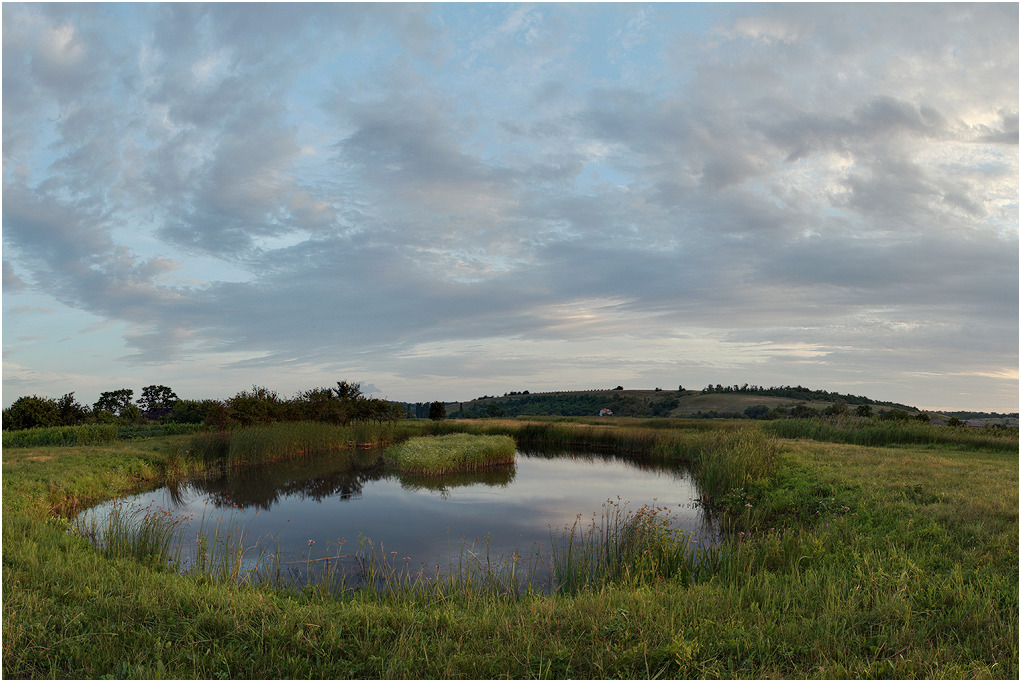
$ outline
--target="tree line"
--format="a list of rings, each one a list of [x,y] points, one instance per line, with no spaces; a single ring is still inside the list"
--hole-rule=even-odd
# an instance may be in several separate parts
[[[6,430],[99,423],[113,423],[122,425],[156,423],[200,423],[221,428],[285,421],[319,421],[346,425],[354,421],[395,421],[405,417],[405,409],[401,404],[362,395],[360,384],[338,381],[335,387],[322,387],[301,391],[289,398],[282,397],[277,392],[265,387],[255,386],[228,399],[181,400],[170,387],[162,385],[145,386],[136,402],[133,389],[125,388],[104,392],[92,406],[83,405],[76,400],[72,391],[57,399],[34,395],[21,397],[2,412],[2,428]]]
[[[905,410],[915,410],[916,408],[898,403],[887,401],[879,401],[863,396],[811,389],[801,386],[777,386],[765,387],[746,384],[740,385],[735,384],[727,386],[719,384],[707,386],[700,392],[704,394],[721,393],[737,393],[768,396],[782,397],[794,400],[836,402],[885,406]]]
[[[666,416],[680,404],[676,397],[667,397],[660,399],[652,399],[638,396],[581,394],[542,394],[525,392],[508,399],[497,400],[492,396],[477,398],[475,404],[466,408],[462,403],[451,416],[455,418],[510,417],[523,415],[596,416],[602,408],[608,408],[617,416],[639,417],[654,416]]]

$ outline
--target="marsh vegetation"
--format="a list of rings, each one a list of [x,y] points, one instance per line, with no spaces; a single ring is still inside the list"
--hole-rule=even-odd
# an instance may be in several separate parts
[[[586,443],[595,450],[616,448],[644,457],[690,461],[696,468],[696,482],[724,532],[720,541],[688,565],[684,535],[665,531],[656,514],[640,508],[578,524],[568,566],[602,566],[572,588],[553,594],[511,591],[477,573],[410,586],[337,593],[313,587],[282,589],[254,586],[217,572],[181,574],[149,558],[159,551],[159,532],[148,541],[96,547],[68,526],[67,515],[96,501],[220,466],[194,451],[197,434],[73,446],[3,449],[3,672],[6,677],[330,677],[415,678],[800,677],[1016,678],[1018,674],[1018,468],[1016,432],[975,441],[925,425],[932,438],[921,440],[903,430],[868,430],[870,419],[793,432],[777,422],[665,422],[657,429],[636,421],[584,423],[493,420],[395,424],[391,440],[461,431],[514,437],[520,449],[533,442]],[[369,567],[383,577],[403,561],[384,552]],[[127,515],[126,528],[144,522],[144,517]]]

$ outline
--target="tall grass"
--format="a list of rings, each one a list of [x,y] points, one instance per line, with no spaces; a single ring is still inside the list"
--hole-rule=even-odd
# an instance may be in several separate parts
[[[28,447],[90,445],[115,442],[118,438],[118,426],[111,424],[90,424],[86,425],[51,427],[39,427],[14,431],[3,431],[2,440],[3,447]]]
[[[703,500],[714,502],[733,489],[743,489],[752,482],[769,478],[775,471],[780,446],[774,438],[756,429],[748,429],[739,431],[703,434],[698,440],[693,461],[696,485]]]
[[[969,428],[938,425],[912,420],[888,420],[870,419],[830,420],[821,419],[786,419],[767,422],[762,427],[769,432],[781,438],[803,439],[871,446],[902,445],[921,445],[987,449],[994,451],[1016,451],[1018,447],[1018,429]]]
[[[145,563],[112,558],[90,548],[36,502],[53,482],[59,495],[95,499],[130,491],[153,455],[153,443],[4,451],[3,502],[3,676],[9,678],[246,679],[483,679],[551,677],[562,679],[746,679],[1018,679],[1018,478],[1015,452],[923,446],[892,449],[805,441],[783,443],[778,470],[768,483],[773,495],[811,513],[787,516],[774,526],[728,536],[701,555],[690,585],[668,578],[634,579],[564,594],[526,593],[515,599],[481,569],[508,563],[488,558],[485,546],[470,546],[463,562],[475,572],[462,580],[417,567],[379,547],[364,550],[366,575],[385,583],[409,580],[414,589],[364,589],[336,594],[324,587],[295,592],[173,574]],[[525,558],[509,558],[515,573],[529,569]],[[282,572],[306,570],[305,564],[277,564]],[[680,438],[672,447],[687,452],[694,442]]]
[[[460,433],[441,436],[417,437],[387,448],[386,456],[401,472],[434,475],[442,475],[448,473],[471,471],[496,465],[513,463],[517,446],[512,438],[502,435],[476,435]]]
[[[183,449],[182,458],[208,463],[221,463],[227,467],[265,463],[320,452],[343,450],[358,447],[376,447],[407,437],[408,429],[386,423],[359,423],[343,426],[317,422],[281,422],[267,425],[246,427],[228,431],[198,433]]]
[[[110,507],[105,518],[100,520],[92,516],[77,519],[73,525],[74,529],[102,551],[103,555],[110,558],[132,558],[148,565],[178,568],[180,561],[180,543],[176,537],[179,528],[188,519],[175,515],[171,510],[154,509],[151,504],[145,508],[140,505],[127,505],[117,502]]]
[[[645,505],[636,511],[629,510],[618,499],[605,502],[598,520],[594,517],[587,528],[580,526],[581,518],[577,519],[572,526],[562,529],[558,538],[551,530],[551,570],[552,592],[574,594],[584,589],[603,586],[613,583],[631,584],[666,579],[677,580],[680,585],[689,585],[699,571],[699,540],[681,530],[672,527],[665,507]]]
[[[120,440],[160,437],[195,433],[202,429],[200,424],[169,424],[156,424],[121,426],[114,424],[85,424],[70,426],[48,427],[38,427],[13,431],[3,431],[2,443],[4,447],[27,447],[91,445],[110,443]]]

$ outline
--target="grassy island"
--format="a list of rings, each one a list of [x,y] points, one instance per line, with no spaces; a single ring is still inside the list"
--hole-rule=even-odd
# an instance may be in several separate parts
[[[464,433],[458,433],[441,436],[415,437],[387,449],[386,457],[404,473],[440,475],[449,473],[469,471],[496,465],[513,463],[516,450],[515,442],[511,437],[503,435],[476,435]]]

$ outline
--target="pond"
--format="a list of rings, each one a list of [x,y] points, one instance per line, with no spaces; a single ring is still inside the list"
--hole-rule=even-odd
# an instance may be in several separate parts
[[[575,529],[588,529],[615,513],[620,519],[648,506],[671,526],[690,535],[693,547],[715,544],[717,533],[704,514],[689,472],[683,466],[651,463],[610,453],[518,451],[514,464],[471,473],[432,477],[401,474],[383,466],[381,451],[353,451],[309,456],[258,467],[249,467],[181,483],[101,505],[83,513],[80,522],[102,524],[114,508],[164,509],[180,523],[177,540],[182,571],[237,555],[238,547],[244,549],[235,571],[239,577],[297,585],[339,573],[347,586],[366,578],[366,557],[408,574],[435,576],[464,569],[466,564],[493,566],[515,561],[531,567],[533,581],[540,584],[549,577],[546,564],[553,543]]]

